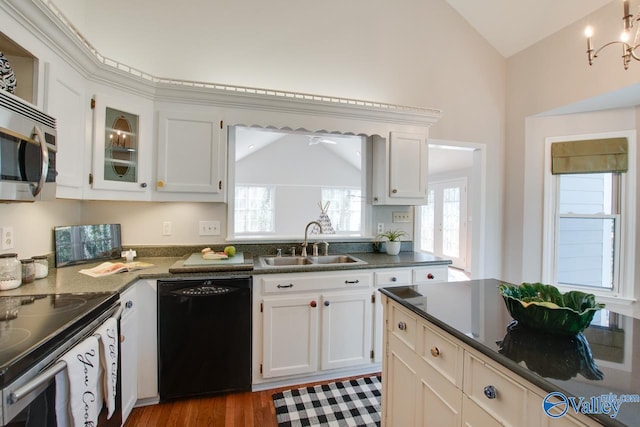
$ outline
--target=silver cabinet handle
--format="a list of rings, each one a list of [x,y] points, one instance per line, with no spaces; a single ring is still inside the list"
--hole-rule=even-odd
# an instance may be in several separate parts
[[[402,321],[398,323],[398,329],[401,330],[406,330],[406,323]]]
[[[133,302],[130,300],[125,303],[125,307],[128,309],[131,309],[133,306]]]
[[[496,388],[492,385],[487,385],[489,386],[484,387],[484,395],[489,399],[495,399],[497,396],[497,392]]]
[[[324,301],[324,305],[328,307],[329,305],[330,307],[330,301],[326,300],[328,301]]]
[[[292,288],[294,285],[290,283],[291,284],[285,285],[278,284],[277,287],[278,288]]]
[[[350,280],[345,280],[345,284],[355,284],[359,283],[359,280],[355,280],[349,281]]]
[[[391,280],[391,282],[396,282],[397,281],[397,277],[393,277],[389,280]]]

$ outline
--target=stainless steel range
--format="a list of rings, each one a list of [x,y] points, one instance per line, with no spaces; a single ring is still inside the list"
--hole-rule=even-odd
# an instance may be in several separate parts
[[[110,317],[119,315],[119,294],[103,293],[78,293],[76,294],[61,294],[0,297],[0,397],[2,401],[0,408],[0,425],[41,425],[45,426],[56,425],[52,402],[55,397],[54,375],[65,367],[60,363],[56,363],[62,355],[82,340],[94,333],[96,329]],[[111,418],[109,422],[119,426],[121,417],[117,415],[118,420]]]

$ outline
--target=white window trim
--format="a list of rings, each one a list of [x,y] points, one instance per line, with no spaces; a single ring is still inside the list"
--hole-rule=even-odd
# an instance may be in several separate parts
[[[622,219],[619,230],[619,244],[623,255],[617,259],[620,263],[619,268],[618,287],[614,291],[594,289],[589,288],[589,292],[597,296],[604,302],[630,303],[635,301],[634,297],[636,214],[636,194],[635,190],[636,176],[636,130],[621,131],[545,138],[544,181],[544,190],[542,262],[542,282],[557,285],[562,292],[573,290],[585,291],[585,287],[576,287],[565,285],[558,285],[555,281],[555,262],[557,246],[555,231],[557,194],[557,176],[551,174],[551,144],[555,142],[605,138],[626,137],[628,141],[628,171],[622,174],[621,183],[622,202],[621,207]]]

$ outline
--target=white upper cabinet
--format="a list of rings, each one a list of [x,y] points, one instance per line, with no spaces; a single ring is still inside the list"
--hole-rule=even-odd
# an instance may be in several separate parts
[[[199,201],[222,202],[226,201],[226,183],[224,178],[226,174],[226,133],[223,128],[222,115],[219,109],[208,108],[189,111],[178,111],[160,110],[158,114],[158,140],[156,194],[154,197],[159,200]]]
[[[372,146],[373,171],[372,190],[372,204],[377,205],[422,205],[427,203],[428,145],[426,134],[390,132],[389,137],[385,138],[374,136]]]
[[[56,178],[57,198],[64,198],[81,199],[83,194],[83,183],[85,159],[86,124],[87,114],[89,107],[88,99],[85,94],[86,86],[86,80],[67,65],[45,63],[45,86],[44,111],[57,119],[57,140],[56,169],[58,173]]]
[[[91,190],[85,195],[85,199],[136,200],[150,200],[150,189],[153,129],[153,102],[140,96],[110,88],[99,88],[94,93],[92,134],[93,142],[92,172],[89,179]]]

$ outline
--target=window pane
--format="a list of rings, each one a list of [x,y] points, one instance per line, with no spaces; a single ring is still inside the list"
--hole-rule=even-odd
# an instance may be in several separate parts
[[[570,213],[575,214],[611,214],[617,212],[612,212],[612,185],[613,173],[599,173],[597,174],[588,174],[560,175],[559,213],[562,214]]]
[[[274,231],[274,191],[272,187],[252,186],[236,186],[235,193],[235,210],[234,215],[235,229],[237,233],[269,233]]]
[[[443,227],[442,244],[443,254],[457,258],[459,257],[460,218],[460,187],[455,187],[451,188],[445,188],[443,192]]]
[[[616,222],[614,218],[584,218],[560,217],[558,228],[558,244],[557,279],[558,283],[587,286],[611,289],[613,285],[614,275],[614,264],[615,230]]]
[[[429,190],[427,197],[427,205],[421,207],[421,220],[420,243],[420,249],[431,252],[434,252],[434,210],[435,194],[434,190]]]
[[[362,205],[363,201],[360,189],[346,188],[322,188],[322,206],[325,206],[328,201],[329,207],[327,210],[327,214],[331,220],[331,224],[337,234],[343,234],[347,233],[351,234],[360,232],[362,227]]]

